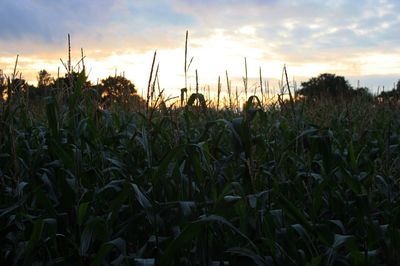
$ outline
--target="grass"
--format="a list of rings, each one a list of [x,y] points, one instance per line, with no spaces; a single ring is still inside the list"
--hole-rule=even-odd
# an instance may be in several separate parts
[[[316,102],[301,100],[281,101],[275,105],[263,106],[256,96],[250,96],[243,110],[235,109],[229,94],[229,104],[222,109],[219,98],[214,109],[201,93],[192,94],[181,108],[160,104],[151,104],[157,75],[153,75],[154,59],[149,83],[146,110],[135,112],[125,109],[100,110],[96,94],[84,87],[85,75],[83,70],[73,87],[66,88],[68,93],[47,98],[42,107],[32,108],[19,93],[17,85],[9,83],[10,97],[1,103],[0,122],[0,262],[4,265],[22,264],[95,265],[111,264],[122,265],[395,265],[400,259],[400,204],[399,200],[400,152],[400,112],[398,104],[359,98],[340,101],[329,99]],[[227,86],[231,83],[226,72]]]

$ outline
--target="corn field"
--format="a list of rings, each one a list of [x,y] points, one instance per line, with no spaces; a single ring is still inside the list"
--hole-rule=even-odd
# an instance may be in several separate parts
[[[86,77],[83,70],[72,87],[45,99],[39,107],[25,101],[15,84],[8,83],[9,98],[0,101],[0,265],[311,265],[397,265],[400,260],[400,109],[397,103],[358,98],[339,102],[328,99],[317,102],[293,99],[265,107],[256,96],[250,96],[242,111],[234,111],[228,107],[216,109],[209,105],[201,93],[192,94],[182,107],[159,104],[139,111],[99,108],[99,95],[84,86]]]

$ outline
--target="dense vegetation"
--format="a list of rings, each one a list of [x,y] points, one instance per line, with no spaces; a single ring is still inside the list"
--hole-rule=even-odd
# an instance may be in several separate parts
[[[193,94],[183,107],[166,106],[161,100],[138,112],[133,112],[132,102],[124,102],[124,108],[102,109],[100,93],[85,86],[85,76],[83,72],[68,79],[74,81],[49,95],[42,104],[29,102],[17,83],[11,81],[4,87],[11,95],[0,104],[0,264],[5,265],[43,265],[48,264],[71,265],[101,265],[105,263],[118,265],[395,265],[400,259],[400,146],[400,115],[398,101],[384,97],[375,99],[361,95],[338,101],[327,97],[316,100],[305,99],[262,106],[256,96],[250,97],[244,109],[239,112],[227,108],[217,111],[199,94]]]
[[[310,99],[316,99],[327,98],[334,99],[349,98],[363,96],[369,96],[369,89],[365,87],[354,89],[343,76],[339,76],[329,73],[321,74],[317,77],[312,78],[308,81],[301,83],[302,87],[298,92],[301,95],[305,96]]]
[[[57,95],[59,97],[63,97],[62,92],[66,91],[68,87],[73,87],[73,84],[77,82],[79,74],[79,72],[71,71],[71,75],[67,74],[63,77],[54,78],[45,70],[39,71],[37,77],[37,86],[31,85],[22,78],[10,77],[7,79],[0,69],[0,95],[2,96],[7,95],[7,83],[12,84],[13,90],[9,93],[15,95],[24,96],[26,101],[35,106],[42,104],[44,98]],[[127,109],[129,107],[135,106],[139,109],[144,107],[144,102],[142,98],[137,95],[137,91],[134,84],[131,81],[124,77],[119,75],[110,76],[94,84],[87,80],[84,81],[83,87],[90,90],[97,95],[98,103],[102,108],[108,108],[117,103]]]

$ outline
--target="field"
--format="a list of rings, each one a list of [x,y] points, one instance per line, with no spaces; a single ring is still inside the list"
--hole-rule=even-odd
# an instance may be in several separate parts
[[[397,102],[365,97],[338,100],[326,98],[318,101],[296,100],[281,101],[270,105],[262,105],[257,97],[250,97],[243,109],[215,108],[201,93],[193,94],[183,106],[165,106],[161,100],[138,111],[132,108],[99,109],[99,95],[84,86],[85,77],[83,71],[73,85],[35,104],[28,102],[12,82],[7,87],[10,97],[0,102],[0,264],[5,265],[259,265],[396,265],[400,259],[400,146],[400,109]]]

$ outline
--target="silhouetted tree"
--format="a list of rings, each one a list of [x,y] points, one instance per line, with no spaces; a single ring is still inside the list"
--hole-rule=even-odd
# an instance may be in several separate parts
[[[38,81],[38,88],[48,87],[54,83],[54,80],[49,73],[45,70],[40,70],[38,73],[37,79]]]
[[[47,71],[47,70],[43,69],[38,72],[37,77],[37,87],[31,86],[29,86],[28,90],[28,94],[30,99],[39,99],[43,97],[48,96],[54,82],[54,80],[51,76]]]
[[[124,77],[120,76],[109,76],[108,78],[101,80],[101,83],[97,86],[98,91],[101,96],[102,102],[104,105],[109,106],[113,103],[127,103],[132,95],[136,92],[135,85],[129,80]]]
[[[300,83],[302,88],[298,92],[299,94],[310,98],[333,97],[335,98],[341,96],[352,95],[353,90],[352,89],[348,82],[345,78],[341,76],[337,76],[334,74],[325,73],[320,75],[317,77],[312,77],[309,81]]]
[[[399,102],[400,100],[400,80],[398,80],[398,81],[395,88],[394,88],[390,91],[383,91],[378,95],[378,99],[380,99],[386,101],[395,102]]]

